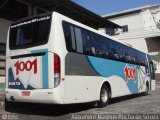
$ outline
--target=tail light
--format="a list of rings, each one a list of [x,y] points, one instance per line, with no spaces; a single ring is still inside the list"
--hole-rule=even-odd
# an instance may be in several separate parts
[[[56,54],[54,54],[54,88],[58,86],[60,83],[60,79],[61,75],[60,77],[61,69],[61,64],[60,57]]]

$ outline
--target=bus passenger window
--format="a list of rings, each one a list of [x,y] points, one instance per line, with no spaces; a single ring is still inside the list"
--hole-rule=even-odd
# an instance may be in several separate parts
[[[91,51],[94,56],[96,53],[96,51],[94,47],[91,47]]]
[[[96,51],[96,55],[100,57],[103,57],[103,52],[101,50],[97,49]]]
[[[76,38],[77,50],[78,53],[83,53],[83,47],[82,40],[82,36],[81,29],[80,29],[76,27],[75,28],[75,34]]]
[[[74,30],[73,26],[70,27],[71,31],[71,36],[72,46],[72,50],[76,51],[74,50],[76,50],[75,37]]]

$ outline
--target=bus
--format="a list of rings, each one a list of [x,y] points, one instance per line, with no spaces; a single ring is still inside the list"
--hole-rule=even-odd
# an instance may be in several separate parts
[[[99,107],[103,107],[107,105],[112,98],[128,95],[139,93],[144,93],[147,95],[149,90],[152,90],[152,86],[154,89],[154,81],[152,84],[152,77],[154,74],[154,70],[153,63],[149,55],[140,51],[130,47],[124,43],[95,29],[80,23],[57,12],[52,12],[26,18],[13,23],[9,28],[6,51],[6,102],[23,102],[34,103],[57,104],[72,104],[79,103],[96,102]]]

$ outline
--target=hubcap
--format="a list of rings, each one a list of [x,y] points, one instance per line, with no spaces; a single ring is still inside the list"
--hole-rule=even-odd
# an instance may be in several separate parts
[[[107,102],[108,98],[108,93],[106,89],[104,87],[101,92],[101,99],[103,102],[103,103]]]

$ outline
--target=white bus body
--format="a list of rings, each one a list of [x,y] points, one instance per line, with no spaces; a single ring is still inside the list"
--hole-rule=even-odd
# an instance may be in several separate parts
[[[123,62],[122,57],[119,53],[114,54],[114,57],[118,55],[121,60],[119,61],[114,58],[105,58],[104,55],[100,57],[96,55],[99,48],[102,44],[95,43],[98,47],[96,48],[90,45],[92,54],[88,53],[84,54],[85,48],[83,45],[87,46],[88,43],[82,43],[84,36],[86,35],[86,39],[91,39],[95,35],[99,35],[103,38],[109,39],[110,43],[113,42],[116,44],[120,44],[127,48],[124,49],[133,49],[126,46],[125,44],[117,42],[117,40],[105,34],[101,33],[96,30],[73,20],[56,12],[51,13],[53,14],[46,14],[25,19],[12,24],[10,28],[7,41],[6,64],[6,97],[7,101],[42,103],[62,104],[81,103],[95,101],[99,101],[101,98],[101,89],[104,83],[108,88],[110,98],[133,94],[138,93],[145,92],[146,88],[150,88],[150,73],[149,64],[150,60],[148,57],[148,55],[134,49],[138,53],[143,54],[143,64],[141,63],[136,64],[135,59],[137,58],[133,58],[132,62]],[[67,28],[69,28],[68,32],[72,34],[70,36],[72,40],[68,40]],[[73,44],[71,49],[69,44]],[[28,29],[33,30],[29,33]],[[94,35],[89,36],[92,32]],[[122,48],[121,52],[124,54]],[[134,57],[138,56],[136,53]],[[77,41],[73,41],[74,38]],[[109,55],[109,52],[105,54]],[[129,56],[126,55],[130,60]],[[86,32],[83,34],[84,30]],[[134,62],[135,64],[131,63]]]

